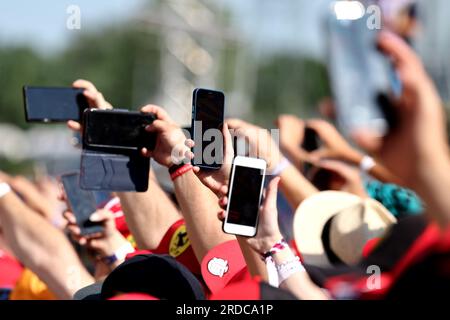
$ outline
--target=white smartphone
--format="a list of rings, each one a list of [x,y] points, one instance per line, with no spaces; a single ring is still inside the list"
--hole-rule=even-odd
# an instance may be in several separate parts
[[[266,161],[260,159],[238,156],[234,160],[231,173],[230,184],[228,195],[228,202],[226,210],[226,217],[223,224],[223,232],[230,234],[239,235],[247,237],[255,237],[257,230],[259,209],[261,201],[265,177],[265,173],[267,165]]]

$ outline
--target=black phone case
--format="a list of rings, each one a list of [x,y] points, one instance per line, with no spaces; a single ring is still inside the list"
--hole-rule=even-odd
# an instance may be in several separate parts
[[[80,188],[87,190],[102,190],[124,192],[145,192],[148,188],[150,165],[150,159],[144,157],[137,153],[106,153],[102,151],[89,150],[85,149],[82,152],[80,174]]]

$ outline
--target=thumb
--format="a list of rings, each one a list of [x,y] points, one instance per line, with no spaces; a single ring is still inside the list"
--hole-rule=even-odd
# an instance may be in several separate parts
[[[147,126],[146,126],[145,130],[148,132],[162,132],[166,127],[168,123],[162,120],[158,120],[160,119],[153,121],[153,123]]]
[[[110,211],[103,209],[99,210],[98,210],[91,215],[89,219],[92,222],[104,222],[113,218],[113,214]]]

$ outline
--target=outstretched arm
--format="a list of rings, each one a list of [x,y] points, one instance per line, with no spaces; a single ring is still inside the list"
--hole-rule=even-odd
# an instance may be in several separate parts
[[[182,218],[181,214],[172,201],[161,188],[155,178],[151,177],[149,180],[149,189],[144,193],[118,193],[123,211],[129,228],[139,248],[152,250],[157,248],[169,227]],[[151,175],[155,175],[152,170]]]
[[[82,287],[92,284],[94,280],[84,267],[75,252],[73,248],[64,234],[52,226],[41,216],[25,205],[12,191],[0,198],[0,222],[6,242],[14,254],[24,265],[35,273],[40,279],[46,283],[51,291],[60,299],[72,299],[74,293]]]

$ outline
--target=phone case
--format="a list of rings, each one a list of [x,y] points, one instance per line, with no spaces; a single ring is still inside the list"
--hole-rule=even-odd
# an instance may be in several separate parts
[[[148,187],[150,164],[150,160],[136,153],[120,154],[108,153],[84,149],[82,152],[80,174],[80,188],[87,190],[101,190],[127,192],[143,192],[147,191]]]

